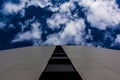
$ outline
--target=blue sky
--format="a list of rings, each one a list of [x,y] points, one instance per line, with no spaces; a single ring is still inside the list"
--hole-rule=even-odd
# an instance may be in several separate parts
[[[116,49],[120,49],[120,1],[118,0],[61,0],[11,0],[0,0],[0,50],[13,48],[38,45],[71,45],[88,46],[102,48]]]

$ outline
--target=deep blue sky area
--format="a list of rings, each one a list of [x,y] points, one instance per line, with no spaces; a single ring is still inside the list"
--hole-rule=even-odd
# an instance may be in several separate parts
[[[82,0],[75,1],[71,0],[21,0],[0,0],[0,50],[4,50],[9,49],[21,47],[31,46],[38,45],[38,46],[43,45],[72,45],[87,46],[103,48],[114,49],[120,50],[120,0],[103,1],[95,0],[96,1],[90,0],[86,0],[88,1]],[[112,2],[114,4],[109,4]]]
[[[116,0],[117,3],[120,9],[120,0]]]

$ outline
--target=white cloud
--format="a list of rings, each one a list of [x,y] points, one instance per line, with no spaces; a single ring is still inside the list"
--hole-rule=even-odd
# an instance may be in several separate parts
[[[16,37],[12,42],[12,43],[24,41],[28,41],[32,39],[31,32],[27,31],[29,32],[21,33],[19,33]]]
[[[66,2],[60,5],[57,9],[58,11],[56,13],[55,12],[51,18],[47,19],[47,22],[50,28],[54,30],[54,29],[62,27],[59,25],[63,24],[67,24],[65,23],[70,22],[68,21],[75,18],[72,17],[71,10],[75,9],[75,5],[74,5],[73,1],[68,1],[70,2]]]
[[[21,10],[25,7],[25,3],[24,2],[19,4],[15,4],[10,2],[8,2],[4,4],[4,6],[3,10],[4,14],[8,15],[6,14],[12,14],[17,12]]]
[[[31,24],[32,29],[30,31],[24,32],[19,33],[16,37],[12,42],[12,43],[24,41],[28,41],[32,40],[35,45],[37,40],[37,43],[39,39],[39,42],[41,38],[41,34],[40,23],[39,22],[35,22]]]
[[[84,38],[82,37],[86,34],[84,32],[86,25],[85,27],[84,20],[82,19],[75,19],[77,20],[73,21],[72,20],[66,23],[66,26],[63,31],[60,32],[55,34],[52,34],[48,36],[46,41],[45,41],[43,45],[60,45],[73,44],[80,45],[78,44],[83,44],[84,42]]]
[[[47,23],[52,30],[53,28],[53,30],[57,28],[60,28],[60,24],[67,24],[65,23],[69,20],[68,19],[65,15],[64,17],[64,14],[56,13],[58,14],[54,14],[50,19],[47,19]]]
[[[43,8],[49,5],[51,5],[51,2],[48,0],[20,0],[20,3],[19,4],[15,4],[11,2],[8,2],[4,3],[3,10],[4,14],[7,14],[5,15],[15,13],[21,10],[21,15],[25,15],[24,14],[25,11],[23,10],[24,8],[32,5],[37,6],[39,6]]]
[[[0,22],[0,29],[3,29],[6,24],[2,22]]]
[[[71,1],[63,3],[60,7],[60,12],[69,12],[75,8],[73,1]]]
[[[75,6],[74,1],[70,0],[72,1],[66,2],[60,5],[59,10],[56,14],[55,12],[54,15],[49,19],[47,19],[47,22],[50,28],[54,30],[54,29],[62,27],[59,25],[64,24],[65,26],[64,30],[60,32],[55,34],[50,34],[52,35],[48,36],[46,41],[45,44],[52,45],[50,44],[55,45],[62,45],[71,44],[69,43],[74,44],[83,44],[84,41],[83,36],[84,35],[85,35],[84,31],[86,26],[85,25],[84,20],[79,18],[75,18],[71,13],[71,11],[75,9]]]
[[[107,29],[105,28],[109,26],[113,26],[113,27],[119,24],[120,22],[120,9],[119,11],[118,6],[115,1],[116,0],[82,0],[79,4],[86,8],[88,10],[87,13],[87,18],[89,22],[90,22],[92,26],[97,28],[100,29]]]
[[[54,13],[51,18],[47,19],[47,21],[48,27],[52,29],[52,30],[59,29],[61,26],[61,24],[64,24],[64,28],[60,32],[47,35],[47,40],[44,42],[41,41],[41,37],[42,31],[40,27],[38,26],[41,26],[42,27],[39,22],[36,22],[32,24],[30,23],[34,22],[35,18],[25,21],[25,26],[22,23],[21,26],[24,29],[21,31],[24,31],[25,27],[29,25],[31,24],[32,29],[29,31],[22,33],[24,32],[20,32],[13,41],[14,42],[18,42],[28,40],[26,41],[32,40],[34,45],[61,45],[72,44],[79,45],[94,46],[101,47],[102,45],[102,41],[100,42],[94,42],[93,39],[92,30],[88,31],[88,33],[86,36],[85,31],[86,25],[84,21],[84,19],[79,18],[77,13],[78,11],[73,15],[71,13],[76,7],[74,3],[74,1],[76,1],[78,2],[80,6],[84,7],[84,9],[88,12],[85,12],[85,15],[88,21],[89,23],[90,21],[91,26],[99,29],[104,30],[108,27],[110,26],[114,27],[120,23],[120,11],[115,1],[116,0],[71,0],[62,4],[59,6],[55,6],[51,4],[50,0],[29,0],[31,1],[26,0],[27,4],[27,7],[32,5],[37,6],[39,6],[43,8],[46,7],[48,7],[48,9],[54,12]],[[8,12],[10,13],[19,11],[21,8],[16,7],[16,5],[12,5],[14,8],[11,7],[9,11]],[[120,38],[118,34],[116,40],[116,42],[120,42]],[[91,42],[86,42],[85,43],[86,39],[91,39]],[[24,10],[21,14],[22,16],[22,13],[24,17]],[[5,10],[9,9],[10,8],[6,8]],[[108,38],[106,37],[105,37],[106,39]],[[110,37],[112,37],[111,35]],[[47,31],[46,32],[47,34]]]
[[[84,20],[82,19],[76,19],[76,20],[68,22],[66,25],[66,26],[60,37],[61,37],[62,40],[68,40],[69,43],[69,39],[66,38],[70,38],[74,40],[74,44],[81,44],[83,42],[83,38],[84,32],[86,25],[85,27]],[[67,41],[63,41],[66,42],[67,44]]]
[[[27,4],[28,2],[27,6],[32,6],[30,5],[39,6],[43,8],[47,6],[51,6],[52,5],[50,1],[48,0],[26,0]]]
[[[120,35],[117,35],[116,39],[115,40],[116,43],[120,43]]]
[[[41,37],[41,33],[40,24],[39,22],[34,22],[36,23],[31,24],[32,28],[32,34],[33,38],[38,39],[42,38]]]
[[[59,35],[59,33],[57,33],[55,34],[50,35],[46,38],[48,39],[42,44],[45,45],[63,45],[63,43],[60,38]]]

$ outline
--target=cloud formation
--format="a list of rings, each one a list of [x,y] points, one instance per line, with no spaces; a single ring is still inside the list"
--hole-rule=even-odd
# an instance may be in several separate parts
[[[0,9],[0,27],[1,33],[0,37],[5,34],[6,35],[4,39],[0,41],[1,47],[5,47],[4,43],[6,43],[10,46],[15,46],[20,45],[15,43],[29,42],[33,44],[30,45],[77,45],[92,46],[99,47],[117,49],[115,48],[120,49],[119,45],[117,44],[116,46],[116,43],[120,43],[120,38],[119,40],[120,31],[119,33],[120,27],[120,10],[118,1],[114,0],[61,0],[11,0],[2,0],[2,5]],[[5,42],[3,41],[6,40]]]
[[[81,5],[87,10],[86,15],[87,15],[87,19],[91,24],[92,26],[97,28],[100,29],[105,29],[110,26],[113,27],[119,24],[120,22],[120,9],[118,7],[118,5],[117,5],[115,0],[82,0],[80,4]]]

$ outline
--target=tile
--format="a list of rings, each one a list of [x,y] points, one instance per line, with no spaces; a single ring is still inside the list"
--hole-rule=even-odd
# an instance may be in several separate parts
[[[98,63],[94,61],[86,59],[87,60],[81,59],[72,59],[72,62],[75,67],[75,68],[82,69],[105,69],[104,65]]]
[[[3,75],[2,74],[1,80],[38,80],[42,72],[43,71],[38,70],[40,71],[24,71],[20,70],[22,71],[12,71],[8,72]]]
[[[74,66],[77,70],[78,72],[79,70],[80,75],[83,76],[83,80],[120,80],[120,61],[119,63],[120,59],[120,51],[107,49],[87,47],[75,46],[64,46],[66,52],[74,65]]]
[[[100,70],[96,69],[92,70],[88,69],[89,70],[86,69],[84,70],[78,70],[78,72],[82,75],[80,76],[84,79],[82,80],[120,80],[120,76],[114,72],[110,70],[106,69],[102,69]]]
[[[68,53],[68,55],[71,60],[71,61],[75,67],[75,68],[82,69],[105,69],[104,65],[103,65],[99,63],[95,60],[85,57],[87,56],[80,55],[79,57],[79,54],[71,54],[69,55]]]
[[[48,59],[44,58],[36,58],[38,59],[33,59],[22,63],[15,67],[14,70],[35,70],[44,69],[47,64],[49,57]]]
[[[120,51],[105,49],[93,48],[89,47],[73,46],[63,46],[63,47],[66,52],[68,56],[71,60],[73,64],[76,69],[80,74],[82,76],[83,80],[120,80],[120,57]],[[48,61],[50,58],[52,53],[55,48],[55,46],[35,46],[33,47],[19,48],[19,49],[4,51],[0,51],[0,80],[37,80],[40,76],[40,75],[46,66]]]
[[[34,76],[34,72],[35,74],[40,76],[39,72],[40,73],[41,73],[45,67],[55,47],[55,46],[44,47],[42,46],[33,46],[35,47],[30,47],[15,49],[3,51],[0,51],[0,55],[3,55],[1,56],[0,57],[0,80],[2,80],[1,78],[2,76],[3,80],[8,80],[6,79],[13,80],[19,80],[15,78],[19,77],[18,78],[20,79],[23,78],[18,76],[23,76],[28,74],[29,75],[32,77],[32,73]],[[29,80],[35,80],[31,78],[32,79],[28,79]],[[26,80],[26,79],[22,79],[22,80]]]
[[[72,65],[70,64],[48,64],[46,70],[45,68],[45,72],[74,72],[75,71]]]

